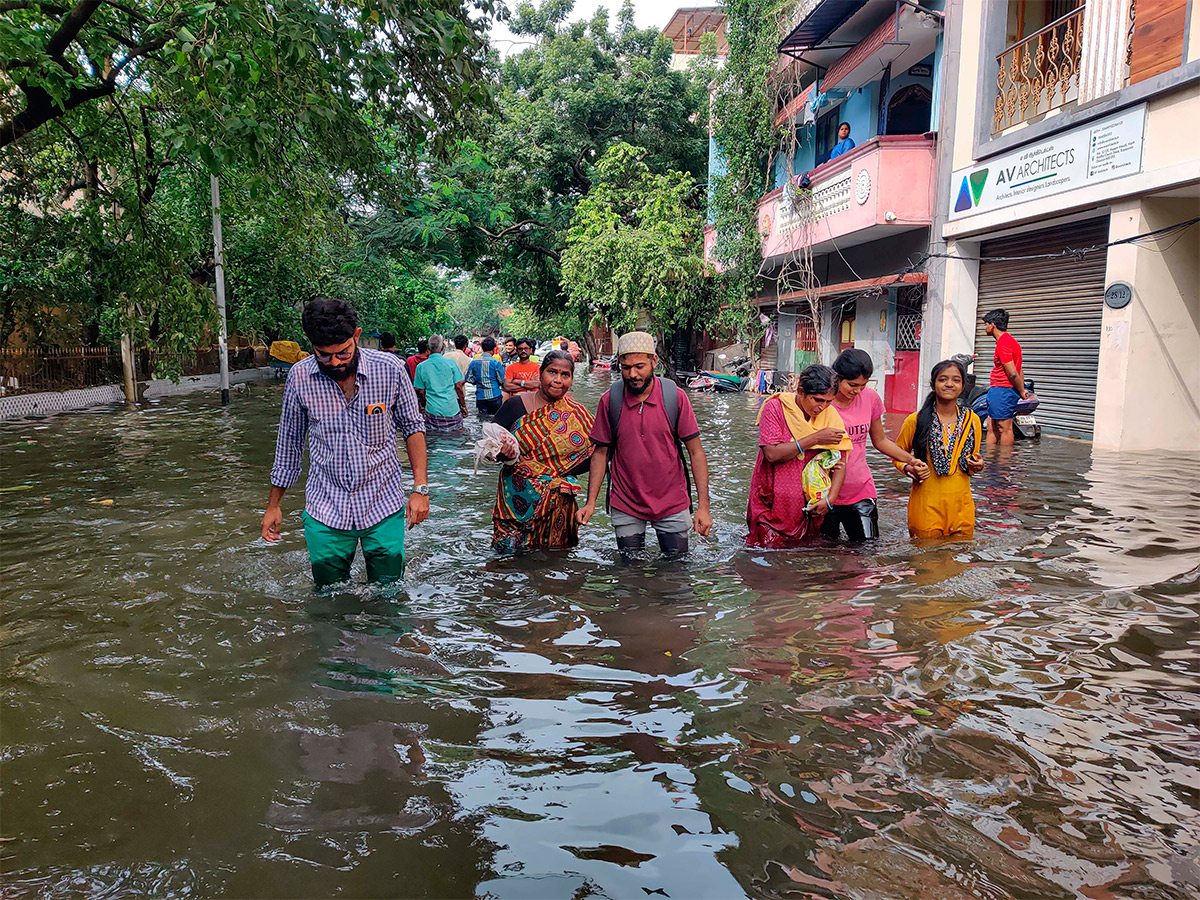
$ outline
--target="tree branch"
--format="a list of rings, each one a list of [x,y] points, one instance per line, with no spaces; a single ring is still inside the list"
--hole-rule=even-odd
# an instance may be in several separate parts
[[[511,233],[517,232],[529,225],[548,229],[552,227],[536,220],[527,219],[515,224],[507,227],[498,232],[494,233],[479,225],[474,226],[492,240],[500,240],[506,237]]]
[[[47,44],[46,51],[51,58],[59,60],[67,48],[75,39],[82,28],[101,5],[101,0],[81,0],[64,18],[58,30]]]
[[[516,242],[519,247],[527,251],[544,255],[551,259],[556,263],[561,263],[561,257],[559,253],[553,249],[536,245],[530,242],[523,234]]]

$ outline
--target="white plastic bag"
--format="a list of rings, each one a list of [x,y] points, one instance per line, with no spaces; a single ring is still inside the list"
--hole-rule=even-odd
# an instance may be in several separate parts
[[[506,429],[494,423],[483,424],[483,438],[475,443],[475,471],[477,474],[480,463],[496,465],[509,465],[519,460],[519,445],[514,435]]]

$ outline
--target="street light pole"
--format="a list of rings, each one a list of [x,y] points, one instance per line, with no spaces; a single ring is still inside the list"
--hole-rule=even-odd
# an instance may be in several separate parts
[[[228,404],[230,399],[229,366],[228,361],[226,310],[222,228],[220,208],[220,190],[217,176],[210,174],[210,188],[212,211],[216,293],[216,304],[219,316],[219,359],[221,398],[222,405]]]

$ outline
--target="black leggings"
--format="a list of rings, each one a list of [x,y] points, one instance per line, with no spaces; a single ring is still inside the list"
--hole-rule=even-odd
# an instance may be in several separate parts
[[[868,498],[852,504],[835,504],[824,518],[821,529],[823,536],[833,540],[839,540],[841,527],[845,528],[848,540],[852,542],[862,542],[869,538],[879,537],[877,505],[875,498]]]

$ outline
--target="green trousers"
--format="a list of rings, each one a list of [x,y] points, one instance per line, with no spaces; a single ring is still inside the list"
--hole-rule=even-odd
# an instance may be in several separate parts
[[[364,529],[335,529],[318,522],[306,512],[302,516],[305,536],[316,586],[321,587],[349,579],[351,565],[358,545],[361,541],[369,581],[385,583],[399,580],[403,575],[405,558],[404,551],[405,511],[400,510],[372,527]]]

